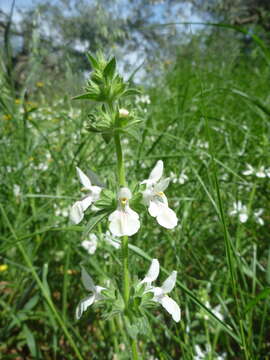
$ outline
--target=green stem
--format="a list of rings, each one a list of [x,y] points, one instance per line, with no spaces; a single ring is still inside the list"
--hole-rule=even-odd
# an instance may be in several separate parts
[[[139,360],[139,358],[137,348],[137,343],[135,339],[133,339],[132,342],[132,350],[133,360]]]
[[[126,308],[128,307],[129,299],[130,286],[130,282],[128,264],[128,256],[129,258],[128,249],[128,236],[123,236],[121,243],[122,260],[123,278],[123,296]],[[119,187],[125,187],[126,185],[125,174],[124,159],[122,150],[120,137],[119,133],[115,133],[114,138],[116,150],[117,160],[118,179],[119,183]],[[131,345],[132,349],[132,354],[133,360],[139,360],[137,349],[137,342],[134,338]]]
[[[125,187],[126,185],[125,176],[124,159],[122,151],[121,143],[120,138],[120,136],[117,132],[114,136],[115,146],[116,146],[117,162],[118,176],[119,186],[121,187]]]
[[[123,276],[123,291],[125,304],[127,307],[129,300],[129,280],[128,261],[128,237],[123,235],[122,240],[121,246],[122,256]]]

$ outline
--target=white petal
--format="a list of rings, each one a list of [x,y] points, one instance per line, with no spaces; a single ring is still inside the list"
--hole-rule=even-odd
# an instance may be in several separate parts
[[[163,162],[162,160],[158,160],[155,166],[151,172],[149,178],[150,179],[154,182],[156,182],[162,177],[163,171],[164,165],[163,167]]]
[[[109,218],[110,223],[109,228],[112,234],[116,236],[131,236],[136,233],[139,229],[140,225],[139,217],[137,213],[130,209],[128,211],[122,210],[117,210],[110,215]]]
[[[142,281],[141,283],[150,283],[156,280],[159,274],[159,263],[157,259],[153,259],[150,267],[145,277]]]
[[[84,268],[85,267],[82,267],[81,276],[82,281],[84,286],[86,290],[90,291],[95,292],[96,287],[95,286],[92,278],[91,277]]]
[[[176,281],[177,272],[175,271],[173,271],[169,277],[165,280],[161,287],[164,293],[168,293],[171,292],[175,285]]]
[[[148,188],[142,192],[142,194],[145,205],[149,205],[152,198],[153,198],[154,194],[155,193],[151,190],[153,189]]]
[[[70,214],[70,220],[75,224],[79,224],[83,218],[84,216],[83,209],[82,205],[80,201],[76,201],[78,202],[75,202],[71,209]]]
[[[102,191],[102,188],[98,186],[91,186],[91,190],[93,201],[97,201],[99,199],[101,191]]]
[[[148,209],[150,215],[154,217],[156,217],[158,214],[160,210],[159,206],[160,202],[156,201],[150,201],[150,203]]]
[[[166,190],[170,182],[170,178],[166,178],[160,181],[155,185],[154,190],[156,192],[162,192]]]
[[[89,195],[88,195],[80,201],[82,208],[83,211],[86,211],[91,204],[92,204],[93,200],[92,196],[91,195],[90,193]]]
[[[116,241],[117,238],[113,236],[110,232],[111,231],[106,231],[105,236],[105,241],[109,243],[111,245],[117,249],[119,249],[121,245]]]
[[[163,296],[161,300],[161,304],[168,312],[172,317],[174,321],[179,322],[181,318],[181,311],[179,305],[172,299],[168,296],[166,295],[164,296]]]
[[[133,210],[127,205],[125,211],[131,216],[135,218],[139,219],[139,217],[138,213],[137,213]]]
[[[83,313],[84,312],[88,309],[87,308],[93,304],[95,300],[95,295],[91,295],[81,300],[76,309],[76,318],[77,320],[80,319]]]
[[[161,212],[160,210],[156,218],[158,223],[162,226],[168,229],[172,229],[177,225],[178,221],[177,217],[174,211],[167,206],[162,204],[163,205],[162,210]]]
[[[78,178],[79,176],[80,181],[85,188],[90,189],[91,185],[91,182],[87,175],[83,172],[80,168],[76,167]]]
[[[96,300],[103,298],[101,294],[102,291],[105,290],[106,290],[106,288],[101,286],[96,286],[96,289],[95,289],[97,297],[96,296]]]
[[[248,215],[245,213],[241,213],[240,212],[239,217],[241,223],[245,223],[248,219]]]
[[[120,215],[120,210],[116,209],[118,210],[116,210],[112,213],[110,214],[108,219],[110,222],[118,219]]]

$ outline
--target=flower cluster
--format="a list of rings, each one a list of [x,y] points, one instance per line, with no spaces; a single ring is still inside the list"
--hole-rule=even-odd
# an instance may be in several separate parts
[[[147,205],[149,214],[157,220],[158,224],[167,229],[172,229],[177,225],[178,221],[177,217],[174,211],[169,208],[167,197],[164,193],[170,182],[170,178],[162,178],[164,166],[162,160],[159,160],[151,172],[148,179],[142,181],[141,184],[145,189],[141,191],[144,204]],[[139,215],[129,207],[129,202],[132,197],[130,189],[126,187],[123,187],[119,190],[117,198],[118,204],[116,210],[109,215],[109,229],[114,236],[131,236],[138,232],[140,225]],[[77,167],[77,173],[80,181],[85,188],[81,189],[87,191],[87,195],[80,200],[75,202],[71,209],[70,216],[71,221],[76,224],[80,223],[84,216],[84,212],[95,202],[99,200],[102,189],[101,187],[92,185],[90,178],[80,169]]]

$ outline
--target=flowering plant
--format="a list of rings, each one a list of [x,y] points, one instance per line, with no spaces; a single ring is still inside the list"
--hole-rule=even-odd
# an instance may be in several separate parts
[[[122,148],[121,136],[125,133],[134,137],[139,130],[140,119],[136,118],[136,111],[128,110],[122,107],[125,97],[139,94],[136,89],[130,88],[116,72],[116,62],[114,57],[107,62],[102,55],[98,53],[97,57],[88,56],[93,70],[87,83],[86,92],[74,98],[81,99],[93,100],[98,104],[95,110],[90,114],[87,129],[91,132],[101,134],[106,143],[114,140],[117,162],[117,181],[113,190],[101,185],[89,172],[89,176],[78,167],[76,169],[78,177],[86,194],[81,200],[77,200],[71,207],[70,218],[74,224],[79,224],[90,213],[89,220],[84,233],[85,237],[101,221],[106,218],[109,223],[108,227],[112,235],[121,239],[122,278],[122,286],[119,290],[117,282],[112,279],[107,279],[104,286],[96,286],[84,267],[82,267],[82,281],[85,289],[91,293],[79,302],[76,311],[76,318],[80,319],[90,306],[97,303],[104,307],[103,315],[110,319],[120,314],[131,343],[132,355],[134,359],[138,359],[138,352],[137,339],[139,335],[145,333],[149,327],[147,317],[147,309],[160,304],[172,317],[175,322],[180,321],[180,309],[178,304],[168,295],[175,287],[177,271],[173,271],[160,287],[152,287],[152,282],[156,280],[159,274],[159,263],[157,259],[152,260],[150,268],[146,276],[142,281],[138,281],[131,275],[129,267],[129,237],[135,235],[143,225],[141,214],[133,209],[133,203],[136,209],[146,205],[150,215],[156,219],[158,224],[167,229],[172,229],[177,226],[178,220],[175,211],[170,208],[168,200],[164,192],[169,185],[170,177],[163,178],[164,165],[162,160],[158,161],[150,173],[149,178],[138,183],[132,193],[127,184],[125,173],[125,163]],[[93,255],[97,246],[97,238],[93,233],[89,240],[83,240],[82,245],[89,254]],[[118,240],[109,240],[114,247],[120,246]]]

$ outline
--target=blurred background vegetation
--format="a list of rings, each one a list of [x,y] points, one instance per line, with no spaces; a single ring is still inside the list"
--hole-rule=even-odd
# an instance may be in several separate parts
[[[85,126],[91,103],[70,101],[72,97],[81,93],[90,68],[85,52],[101,50],[117,57],[119,71],[148,95],[123,104],[129,109],[136,107],[139,116],[143,119],[141,142],[131,137],[124,139],[129,183],[146,179],[157,159],[164,160],[166,173],[173,181],[167,195],[181,222],[181,226],[171,233],[158,228],[148,216],[142,215],[142,230],[132,238],[132,243],[153,258],[157,257],[167,270],[178,270],[178,280],[228,325],[226,329],[210,319],[183,289],[176,288],[174,297],[182,307],[183,319],[177,326],[161,311],[148,315],[153,331],[138,344],[143,359],[197,359],[245,359],[238,341],[239,327],[226,260],[222,225],[219,221],[218,204],[213,173],[217,172],[228,231],[234,245],[243,326],[252,360],[268,359],[270,355],[269,296],[270,274],[269,233],[270,115],[270,39],[270,2],[266,0],[199,0],[181,1],[113,0],[11,1],[3,0],[0,5],[0,185],[1,230],[0,239],[0,359],[78,359],[73,344],[84,359],[128,359],[127,342],[120,324],[104,322],[101,310],[91,309],[78,324],[74,319],[74,312],[79,299],[86,295],[80,283],[80,262],[84,264],[99,285],[109,275],[121,277],[109,260],[119,263],[118,252],[101,239],[108,227],[105,220],[94,231],[100,241],[95,254],[90,256],[81,246],[83,227],[72,227],[68,219],[69,207],[79,195],[79,186],[74,170],[76,165],[86,171],[87,167],[99,174],[107,185],[113,183],[115,161],[113,144],[105,144],[102,139],[87,132]],[[150,264],[139,254],[133,254],[131,261],[132,273],[142,278]],[[242,224],[237,215],[231,216],[233,204],[239,200],[246,205],[248,221]],[[243,175],[250,163],[255,171],[248,176]]]

